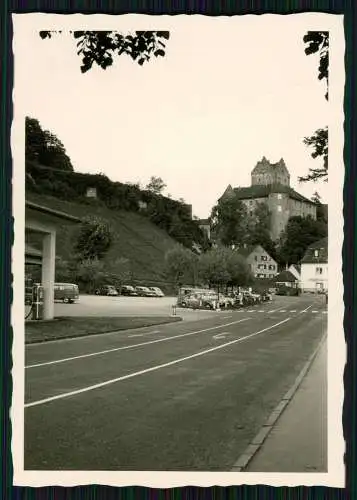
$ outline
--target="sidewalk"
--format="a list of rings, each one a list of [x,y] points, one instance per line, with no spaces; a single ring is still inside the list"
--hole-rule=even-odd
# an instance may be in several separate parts
[[[267,438],[248,464],[244,472],[327,472],[327,343],[326,338],[295,394],[275,424]]]

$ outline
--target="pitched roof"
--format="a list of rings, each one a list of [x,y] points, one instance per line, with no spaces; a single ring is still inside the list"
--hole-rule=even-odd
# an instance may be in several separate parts
[[[296,282],[297,280],[297,279],[289,270],[285,270],[281,272],[275,277],[275,282],[279,283],[290,282]]]
[[[301,272],[301,265],[297,264],[291,264],[292,268],[293,266],[300,275]]]
[[[297,192],[291,187],[279,184],[273,184],[271,185],[253,185],[249,187],[238,187],[234,188],[234,192],[239,199],[247,199],[268,197],[272,193],[288,193],[289,197],[297,200],[306,202],[312,205],[316,204],[310,200]]]
[[[270,255],[268,251],[263,248],[262,245],[258,244],[253,244],[255,245],[249,245],[237,248],[236,249],[237,252],[241,255],[246,258],[255,250],[258,248],[260,249],[267,254],[273,260],[274,260]]]
[[[258,245],[248,245],[246,246],[240,247],[235,250],[241,255],[245,257],[248,257],[254,250]]]
[[[321,239],[309,246],[304,255],[301,261],[301,264],[308,263],[313,263],[320,264],[328,262],[328,238],[326,237]],[[318,250],[318,256],[315,255],[315,250]]]

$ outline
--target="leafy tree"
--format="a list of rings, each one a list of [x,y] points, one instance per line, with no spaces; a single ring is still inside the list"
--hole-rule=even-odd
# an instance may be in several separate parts
[[[131,272],[130,263],[129,259],[121,257],[119,257],[106,264],[106,273],[105,280],[107,284],[111,284],[118,288],[130,280],[131,276]]]
[[[252,216],[247,218],[246,234],[243,242],[252,245],[261,245],[275,260],[276,256],[276,247],[271,238],[270,232],[271,220],[271,213],[267,204],[265,203],[258,203],[255,208]]]
[[[161,57],[165,57],[165,40],[169,40],[170,34],[168,31],[136,31],[132,34],[125,35],[117,31],[71,31],[70,33],[76,41],[77,53],[82,59],[81,71],[84,73],[90,70],[94,64],[105,70],[112,65],[116,56],[126,55],[141,65],[150,60],[152,56]],[[60,31],[40,31],[40,35],[42,39],[50,39],[55,33],[63,33]]]
[[[166,184],[164,182],[161,177],[157,177],[153,176],[150,178],[150,182],[146,185],[146,190],[155,194],[158,195],[162,194],[162,191],[166,188]]]
[[[304,138],[304,144],[308,146],[313,148],[313,152],[311,154],[312,158],[322,157],[323,163],[323,167],[315,168],[310,168],[308,174],[303,177],[299,177],[299,182],[306,182],[311,180],[316,181],[320,179],[327,181],[328,171],[328,130],[326,126],[324,129],[320,129],[316,130],[312,136]]]
[[[231,251],[229,249],[222,247],[217,247],[201,255],[198,262],[198,273],[200,278],[211,287],[214,286],[219,290],[230,281],[231,277],[229,270],[229,256]]]
[[[71,162],[61,141],[52,133],[42,129],[38,120],[26,116],[25,123],[25,157],[27,161],[32,161],[41,165],[61,170],[73,171],[73,167]]]
[[[228,285],[232,286],[245,286],[249,285],[252,281],[253,277],[249,266],[246,261],[244,257],[237,252],[233,251],[227,254],[227,269],[230,276],[228,283]]]
[[[112,236],[111,231],[107,223],[99,218],[97,217],[89,216],[84,218],[77,234],[74,248],[78,256],[79,260],[97,259],[100,260],[110,247],[112,240]]]
[[[306,45],[305,50],[306,55],[318,53],[320,58],[318,72],[318,79],[322,80],[326,79],[327,89],[325,96],[328,100],[328,92],[329,70],[329,31],[310,31],[304,36],[303,40]]]
[[[308,247],[314,242],[322,238],[327,236],[327,224],[322,220],[315,220],[309,216],[305,217],[295,216],[290,218],[281,238],[281,242],[280,255],[281,261],[287,264],[298,263],[302,258]]]
[[[104,263],[97,258],[87,258],[76,262],[73,266],[72,271],[73,275],[81,288],[82,285],[87,292],[92,293],[100,286],[104,283],[107,276],[104,267]]]
[[[176,287],[180,287],[184,282],[184,278],[194,281],[196,261],[195,255],[189,250],[185,248],[181,247],[177,247],[168,251],[165,256],[165,263],[166,273],[169,278],[173,281]]]
[[[310,169],[307,175],[299,178],[300,182],[316,181],[320,179],[327,181],[328,175],[328,128],[326,127],[317,130],[312,136],[304,138],[304,144],[313,149],[311,154],[312,158],[322,158],[323,162],[323,166],[318,168]],[[324,31],[311,31],[306,34],[303,39],[306,45],[305,52],[308,55],[318,53],[319,57],[318,80],[326,80],[327,91],[324,98],[328,99],[329,65],[329,33]]]
[[[62,257],[58,256],[57,258],[56,256],[55,269],[55,278],[57,282],[66,282],[73,278],[71,278],[71,267],[70,262],[66,261]]]
[[[210,218],[211,225],[214,238],[221,242],[223,245],[230,246],[238,244],[243,240],[246,233],[246,229],[245,225],[247,217],[247,212],[244,204],[240,200],[235,197],[228,197],[226,198],[222,198],[218,201],[217,205],[213,207]]]

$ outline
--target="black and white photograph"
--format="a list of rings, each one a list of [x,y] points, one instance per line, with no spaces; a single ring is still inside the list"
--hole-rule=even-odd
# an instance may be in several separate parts
[[[323,485],[344,487],[342,415],[344,361],[342,254],[343,230],[343,146],[344,40],[342,15],[308,14],[217,17],[189,16],[14,14],[14,119],[12,127],[14,240],[13,362],[12,447],[15,484],[28,486],[92,484],[158,486],[258,484],[285,485]]]

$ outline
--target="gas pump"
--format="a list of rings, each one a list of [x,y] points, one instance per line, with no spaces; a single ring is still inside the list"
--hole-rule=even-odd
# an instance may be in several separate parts
[[[43,318],[44,300],[44,289],[42,285],[37,285],[37,284],[33,286],[32,312],[32,319],[35,320],[42,320]]]

